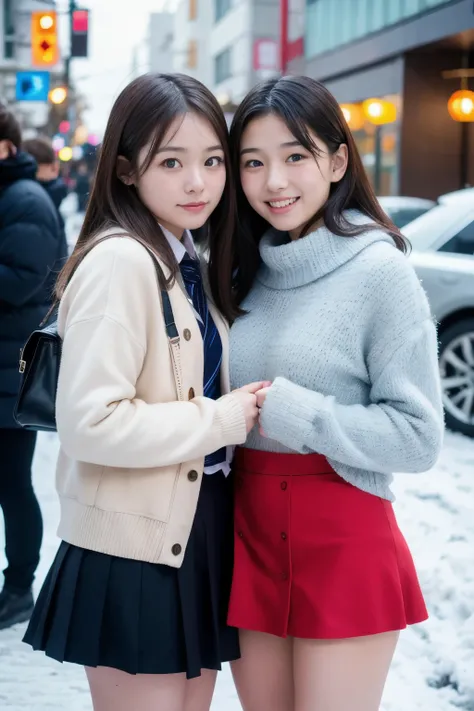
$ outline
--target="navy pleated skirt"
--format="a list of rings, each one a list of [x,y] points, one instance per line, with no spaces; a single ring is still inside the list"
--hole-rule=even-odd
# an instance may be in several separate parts
[[[62,542],[56,557],[43,585],[23,641],[54,659],[92,667],[102,666],[115,668],[133,674],[155,674],[186,673],[188,679],[199,676],[202,669],[220,670],[223,662],[237,659],[240,655],[237,629],[227,626],[226,621],[232,575],[233,521],[232,484],[222,473],[204,476],[196,514],[182,566],[178,569],[167,566],[120,558],[87,550]]]

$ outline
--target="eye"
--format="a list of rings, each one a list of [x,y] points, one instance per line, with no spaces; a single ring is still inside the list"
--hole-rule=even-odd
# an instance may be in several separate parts
[[[252,159],[245,162],[244,167],[247,168],[255,168],[259,167],[263,165],[263,163],[257,159]]]
[[[218,156],[214,156],[207,159],[205,165],[207,167],[216,167],[224,163],[224,159],[222,157]]]
[[[299,162],[305,158],[306,157],[300,154],[296,153],[294,154],[293,154],[287,159],[289,163],[290,162]]]
[[[172,169],[177,168],[175,167],[179,166],[179,161],[173,158],[169,158],[164,160],[162,164],[165,168]]]

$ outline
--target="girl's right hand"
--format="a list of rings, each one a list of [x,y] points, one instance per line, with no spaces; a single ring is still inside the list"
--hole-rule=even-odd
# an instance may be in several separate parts
[[[271,386],[271,381],[263,381],[261,382],[251,383],[233,391],[232,390],[232,395],[238,398],[244,412],[247,434],[251,431],[257,422],[259,415],[259,409],[257,406],[257,400],[256,393],[263,388]]]

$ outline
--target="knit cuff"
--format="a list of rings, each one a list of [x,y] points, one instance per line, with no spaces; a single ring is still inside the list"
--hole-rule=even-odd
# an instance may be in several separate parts
[[[217,417],[221,429],[223,446],[239,445],[245,443],[247,436],[246,422],[245,417],[244,410],[239,400],[230,393],[216,400],[217,410]]]
[[[304,452],[304,443],[309,441],[318,409],[319,399],[322,407],[324,396],[311,390],[311,400],[308,404],[308,390],[282,377],[277,377],[268,391],[260,417],[261,425],[266,436],[277,441],[287,447],[300,453]]]

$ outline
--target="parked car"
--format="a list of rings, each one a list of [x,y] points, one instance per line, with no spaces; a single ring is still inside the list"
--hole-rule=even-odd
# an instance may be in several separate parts
[[[422,215],[436,205],[436,202],[431,200],[413,197],[397,196],[383,196],[378,198],[379,203],[397,227],[401,229],[407,224]]]
[[[412,247],[411,259],[427,293],[433,313],[439,324],[439,339],[440,343],[439,360],[447,428],[474,437],[474,189],[467,189],[442,196],[434,207],[402,229],[403,234],[410,240]]]

